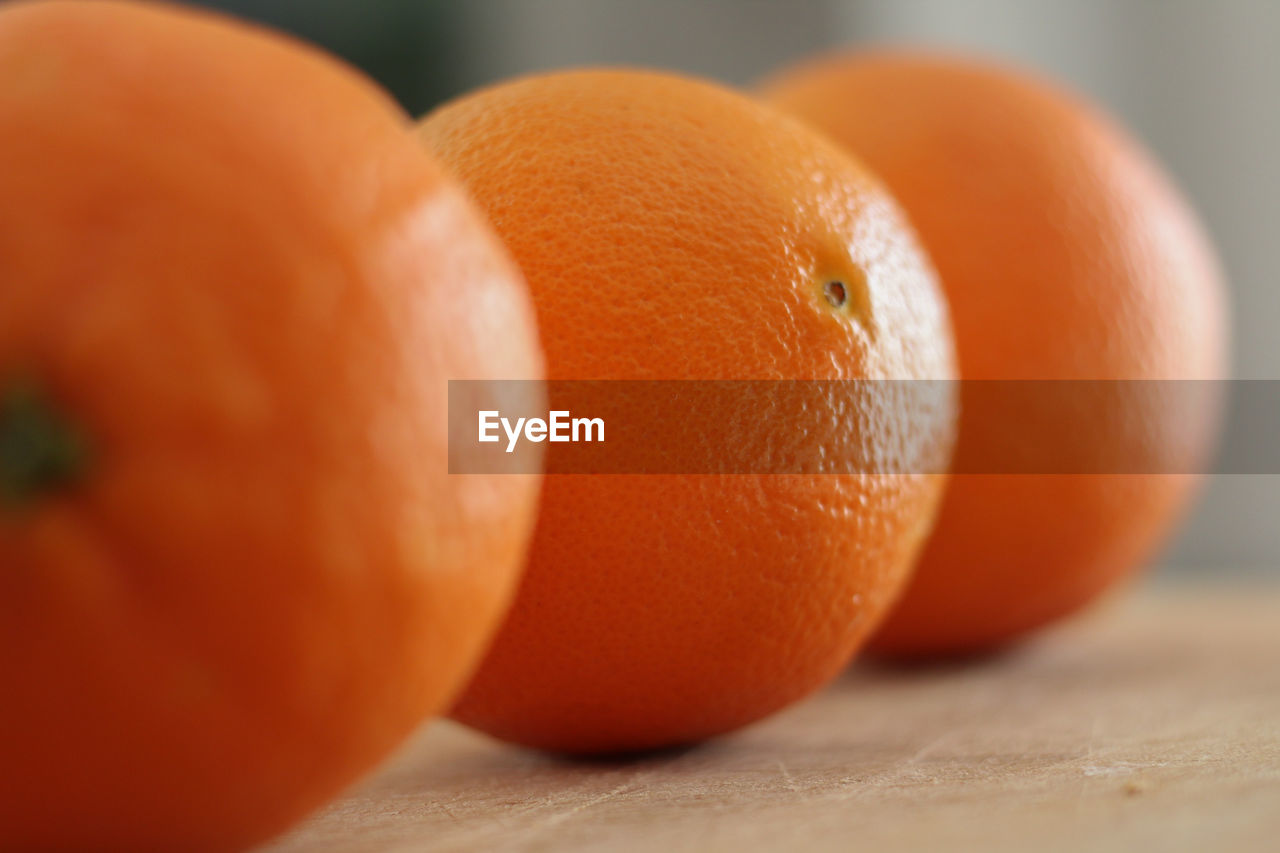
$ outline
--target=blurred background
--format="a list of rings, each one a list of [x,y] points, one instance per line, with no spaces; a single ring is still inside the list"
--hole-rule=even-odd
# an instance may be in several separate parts
[[[481,0],[209,0],[205,4],[275,25],[324,45],[377,77],[415,114],[475,86],[525,72],[576,65],[631,64],[681,70],[746,85],[780,65],[818,50],[870,44],[938,45],[1021,63],[1056,77],[1105,106],[1153,149],[1198,207],[1216,241],[1230,277],[1235,324],[1234,371],[1237,378],[1280,379],[1280,107],[1280,2],[1276,0]],[[1280,568],[1280,476],[1217,476],[1164,561],[1174,571],[1259,572]]]

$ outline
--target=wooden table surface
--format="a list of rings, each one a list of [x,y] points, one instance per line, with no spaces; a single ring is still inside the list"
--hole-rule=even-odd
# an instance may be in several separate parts
[[[877,850],[910,851],[1280,851],[1280,584],[1228,587],[1159,585],[1122,595],[1072,624],[1009,654],[969,664],[906,669],[860,666],[815,698],[736,735],[691,750],[633,761],[572,762],[504,746],[447,723],[432,724],[378,775],[274,845],[269,853],[398,851],[606,850],[631,851]]]

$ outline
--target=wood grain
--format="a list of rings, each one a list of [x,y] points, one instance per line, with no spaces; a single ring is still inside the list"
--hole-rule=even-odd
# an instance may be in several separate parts
[[[571,762],[503,746],[447,723],[433,724],[377,776],[273,846],[269,853],[547,850],[708,851],[885,849],[899,851],[1215,850],[1280,851],[1280,586],[1242,588],[1160,587],[1130,594],[1011,654],[966,664],[895,670],[861,665],[819,696],[740,734],[692,750],[631,761]]]

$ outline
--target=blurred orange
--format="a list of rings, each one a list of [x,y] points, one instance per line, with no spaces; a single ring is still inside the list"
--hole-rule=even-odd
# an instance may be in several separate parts
[[[537,495],[530,478],[450,477],[446,472],[446,378],[538,377],[541,363],[526,293],[518,274],[474,210],[420,150],[399,110],[366,80],[310,49],[221,19],[157,5],[100,1],[6,4],[0,12],[0,490],[0,849],[215,850],[243,848],[278,831],[370,768],[423,718],[451,701],[512,594]]]
[[[821,58],[785,72],[763,87],[764,96],[823,130],[875,168],[905,207],[937,266],[954,316],[961,374],[967,380],[1161,380],[1218,378],[1225,370],[1226,313],[1219,270],[1210,245],[1190,208],[1147,153],[1095,109],[1067,93],[1016,71],[955,59],[894,52]],[[908,593],[873,642],[883,654],[920,655],[972,652],[998,646],[1076,610],[1149,559],[1189,501],[1194,476],[1053,476],[965,474],[952,478],[938,523]],[[1168,423],[1158,407],[1137,405],[1130,413],[1160,456],[1182,459],[1168,470],[1193,470],[1209,448],[1217,413],[1208,405],[1179,423]],[[977,386],[964,389],[957,469],[978,472],[1001,449],[987,443],[991,434],[1017,432],[1022,414],[983,403]],[[1101,447],[1115,439],[1103,417],[1092,439]],[[1067,444],[1065,437],[1044,433],[1025,440]]]

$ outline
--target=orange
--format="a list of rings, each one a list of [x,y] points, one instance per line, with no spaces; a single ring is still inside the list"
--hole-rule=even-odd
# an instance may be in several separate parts
[[[862,158],[881,175],[908,212],[937,266],[954,315],[961,376],[968,380],[1210,380],[1224,375],[1226,311],[1217,263],[1206,236],[1183,198],[1146,152],[1099,111],[1070,94],[1016,71],[963,60],[888,53],[821,59],[783,73],[763,88],[770,101],[808,120]],[[1049,434],[1017,436],[1025,411],[980,400],[981,387],[964,387],[957,468],[977,473],[953,476],[937,526],[906,597],[873,642],[882,653],[906,655],[969,653],[1000,646],[1073,612],[1149,560],[1187,503],[1196,477],[1159,472],[1194,470],[1209,446],[1216,412],[1209,405],[1174,423],[1133,395],[1132,423],[1141,423],[1146,443],[1174,462],[1169,468],[1131,474],[983,474],[987,428],[994,423],[1019,440],[1052,444],[1063,437]],[[1088,434],[1100,453],[1116,437],[1101,421]]]
[[[950,378],[953,357],[948,320],[929,265],[890,197],[865,169],[805,127],[739,94],[680,76],[629,70],[582,70],[521,79],[464,97],[424,119],[420,137],[470,189],[512,251],[530,284],[553,379],[628,380]],[[501,739],[541,748],[584,753],[637,750],[695,742],[756,721],[815,690],[839,671],[896,596],[931,519],[942,482],[940,475],[712,475],[635,473],[597,476],[548,475],[527,571],[512,612],[452,715]],[[944,408],[936,417],[915,419],[891,409],[862,438],[878,446],[909,440],[949,450],[953,414]],[[856,429],[856,413],[845,412],[833,431]],[[846,287],[845,300],[829,300],[825,292],[835,281]]]
[[[527,293],[513,264],[470,204],[414,142],[407,118],[367,80],[308,48],[219,18],[158,5],[97,1],[5,4],[0,17],[0,455],[0,849],[228,850],[269,837],[370,768],[427,714],[442,711],[465,680],[513,592],[537,496],[531,478],[451,477],[446,472],[446,378],[539,376],[540,358]]]

